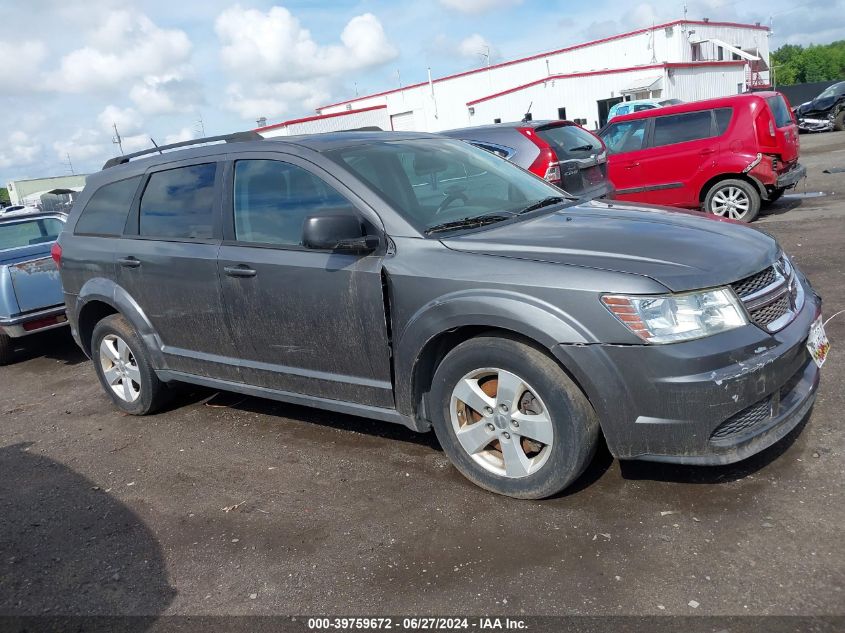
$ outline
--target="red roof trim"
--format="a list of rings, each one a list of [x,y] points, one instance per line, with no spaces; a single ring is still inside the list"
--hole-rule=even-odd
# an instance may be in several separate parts
[[[470,106],[518,91],[553,80],[574,78],[588,76],[611,74],[644,70],[675,68],[721,66],[732,66],[745,65],[746,61],[725,60],[721,61],[683,62],[675,62],[615,69],[610,69],[549,76],[496,93],[466,102],[466,106]]]
[[[672,27],[683,24],[722,27],[748,28],[769,31],[768,26],[726,22],[683,20],[676,20],[667,23],[639,29],[608,37],[570,46],[509,61],[503,62],[486,67],[467,71],[433,79],[431,83],[438,83],[493,69],[500,68],[553,55],[558,54],[647,33],[651,31]],[[373,94],[323,106],[316,110],[328,108],[386,95],[425,85],[429,82],[421,82]]]
[[[387,105],[378,105],[369,107],[322,115],[317,115],[290,120],[275,124],[265,126],[253,129],[258,132],[266,131],[295,124],[318,120],[350,115],[370,111],[381,109],[386,109]]]

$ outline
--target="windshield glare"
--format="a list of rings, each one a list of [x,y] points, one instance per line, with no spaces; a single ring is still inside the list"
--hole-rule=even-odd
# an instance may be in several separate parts
[[[345,148],[326,153],[330,158],[353,172],[422,232],[432,227],[453,221],[493,214],[514,213],[547,198],[567,195],[541,179],[486,151],[460,141],[440,139],[415,139],[379,142]]]
[[[62,229],[63,224],[60,220],[53,218],[44,218],[35,220],[30,220],[0,224],[0,251],[7,250],[49,242],[55,241]]]

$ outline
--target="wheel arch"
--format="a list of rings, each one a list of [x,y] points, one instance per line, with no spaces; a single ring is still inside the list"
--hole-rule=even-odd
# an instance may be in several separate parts
[[[747,174],[739,173],[724,173],[713,177],[706,181],[699,191],[698,199],[700,204],[703,204],[708,193],[711,188],[720,182],[726,180],[741,180],[753,186],[758,192],[763,200],[768,200],[768,192],[763,184],[757,179]]]
[[[593,339],[588,330],[558,309],[532,298],[512,296],[513,292],[482,296],[465,295],[437,301],[419,311],[404,330],[395,348],[396,386],[396,406],[400,412],[413,417],[421,431],[429,427],[426,398],[435,370],[444,356],[457,345],[473,337],[492,332],[497,332],[536,347],[561,364],[551,350],[559,343],[587,343]],[[570,376],[583,389],[570,370],[561,365]]]
[[[155,368],[165,368],[161,339],[149,319],[137,303],[126,290],[111,280],[100,278],[90,279],[81,289],[76,304],[77,329],[81,345],[85,353],[90,355],[91,341],[96,324],[105,317],[115,314],[123,315],[140,335],[146,347]]]

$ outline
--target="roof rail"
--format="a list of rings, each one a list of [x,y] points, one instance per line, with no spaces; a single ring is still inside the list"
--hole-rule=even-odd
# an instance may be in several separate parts
[[[252,131],[246,131],[229,134],[189,140],[159,146],[109,159],[103,166],[103,170],[128,162],[132,159],[151,154],[160,153],[166,150],[220,141],[225,141],[226,143],[251,141],[256,140],[263,140],[262,136],[256,132]]]

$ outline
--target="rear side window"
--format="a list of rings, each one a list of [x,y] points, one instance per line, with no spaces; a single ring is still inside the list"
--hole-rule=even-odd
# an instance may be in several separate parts
[[[18,248],[55,241],[63,227],[63,222],[54,218],[44,218],[35,220],[28,220],[0,225],[0,251]]]
[[[651,104],[639,104],[634,106],[634,112],[638,112],[648,110],[655,109],[656,107],[655,105]]]
[[[569,125],[552,127],[536,129],[536,134],[544,141],[550,145],[559,159],[581,158],[587,157],[592,153],[602,152],[601,142],[593,135],[577,126]]]
[[[654,126],[653,147],[662,146],[698,140],[712,137],[712,119],[710,110],[656,117]]]
[[[718,136],[724,134],[727,130],[730,124],[733,114],[733,108],[718,108],[714,110]]]
[[[648,119],[641,119],[639,120],[622,122],[609,125],[600,135],[608,149],[609,153],[614,154],[623,153],[641,150],[643,147],[645,136],[645,131]]]
[[[213,237],[213,216],[216,164],[209,163],[156,172],[151,175],[141,199],[140,208],[140,236],[155,237],[169,239],[207,239]]]
[[[118,236],[122,234],[134,195],[141,179],[141,175],[105,185],[99,188],[92,196],[84,208],[74,230],[75,234],[110,236]]]
[[[301,244],[303,223],[307,216],[317,212],[332,209],[349,210],[352,206],[348,200],[320,178],[297,166],[279,161],[267,160],[242,160],[235,163],[234,200],[235,237],[240,241],[259,244],[296,246]]]
[[[790,111],[781,95],[777,95],[766,99],[775,121],[776,127],[781,128],[792,124],[793,120]]]

